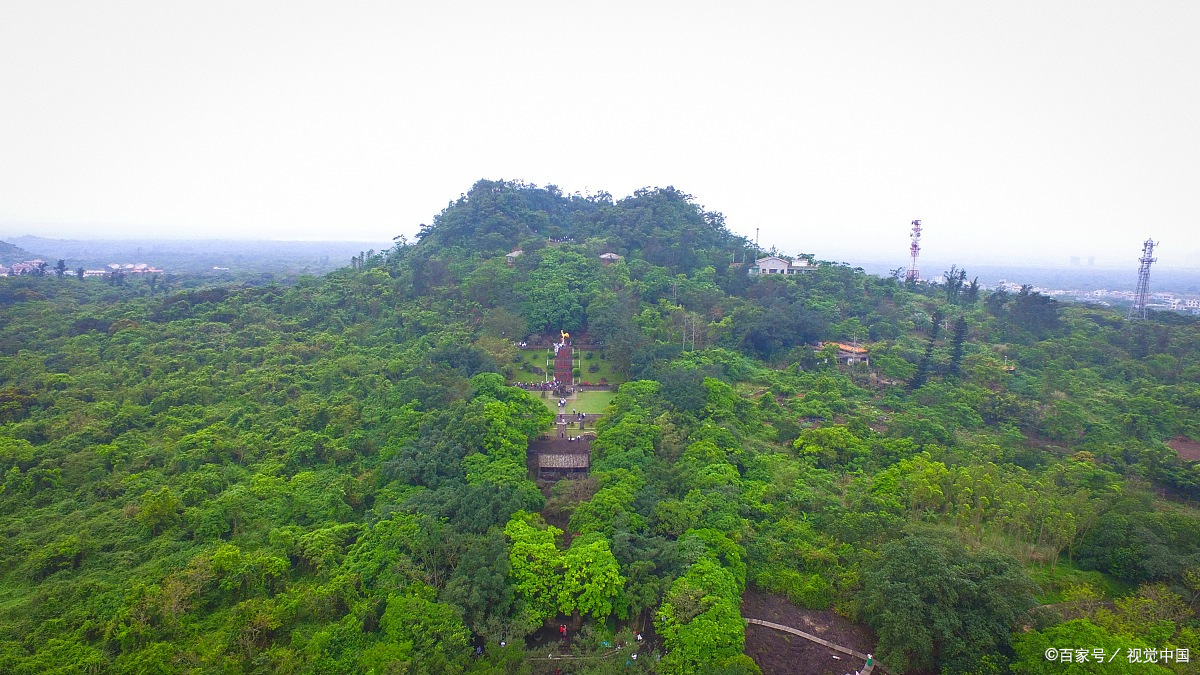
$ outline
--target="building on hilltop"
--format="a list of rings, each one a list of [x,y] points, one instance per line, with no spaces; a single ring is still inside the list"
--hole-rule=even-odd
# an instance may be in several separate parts
[[[822,342],[817,344],[816,349],[819,352],[826,347],[832,345],[837,349],[835,357],[839,365],[851,365],[861,362],[869,365],[869,356],[868,349],[862,346],[835,342]]]
[[[793,261],[777,256],[769,256],[755,260],[755,264],[748,268],[748,275],[764,275],[775,274],[790,275],[799,274],[816,268],[807,258],[798,258]]]
[[[511,252],[505,255],[506,261],[508,265],[515,265],[516,259],[522,255],[523,255],[523,250],[519,249]]]
[[[614,263],[623,260],[623,256],[613,253],[609,252],[600,255],[599,257],[602,261],[606,265]]]

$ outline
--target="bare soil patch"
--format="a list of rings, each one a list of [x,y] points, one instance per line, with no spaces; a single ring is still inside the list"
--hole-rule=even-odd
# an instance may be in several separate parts
[[[1166,442],[1166,445],[1176,451],[1179,457],[1186,461],[1200,461],[1200,442],[1183,436],[1178,436]]]
[[[528,456],[534,456],[541,453],[590,454],[591,440],[594,435],[594,431],[586,430],[581,438],[579,430],[572,429],[564,432],[568,436],[574,435],[577,440],[571,441],[561,437],[557,437],[557,433],[551,437],[542,437],[529,443]]]
[[[747,626],[745,651],[759,666],[765,675],[843,675],[861,670],[866,664],[862,661],[795,635],[753,624]],[[748,589],[743,596],[741,611],[744,617],[764,620],[788,626],[862,653],[873,653],[877,638],[868,627],[854,623],[832,611],[807,610],[797,607],[781,596],[764,593],[755,589]]]

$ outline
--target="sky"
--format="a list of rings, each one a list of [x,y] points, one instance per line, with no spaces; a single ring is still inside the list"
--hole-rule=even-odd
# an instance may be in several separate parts
[[[552,183],[569,193],[607,191],[620,198],[643,186],[674,186],[725,217],[729,229],[789,253],[810,252],[827,259],[907,259],[910,221],[923,219],[922,255],[942,260],[1066,264],[1070,255],[1134,268],[1145,238],[1157,239],[1159,265],[1200,268],[1200,7],[1194,0],[1141,2],[533,2],[88,1],[0,0],[0,235],[94,238],[166,237],[388,241],[414,232],[480,178]]]

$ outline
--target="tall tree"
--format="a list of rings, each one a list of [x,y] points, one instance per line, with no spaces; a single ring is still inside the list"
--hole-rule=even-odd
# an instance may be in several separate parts
[[[864,573],[860,608],[863,618],[879,635],[879,658],[898,670],[938,670],[969,673],[981,654],[990,654],[1008,648],[1013,630],[1024,613],[1034,605],[1033,584],[1014,559],[992,552],[971,553],[959,543],[925,536],[910,536],[883,546],[878,561]]]
[[[963,355],[963,348],[968,332],[968,325],[965,316],[960,316],[955,320],[949,368],[949,372],[955,375],[959,374]]]
[[[974,277],[969,285],[966,286],[964,293],[964,298],[967,304],[972,305],[978,301],[980,286],[978,282],[978,277]]]
[[[950,269],[944,272],[944,290],[946,295],[947,301],[953,304],[957,304],[963,287],[966,274],[965,270],[957,268],[955,264]]]

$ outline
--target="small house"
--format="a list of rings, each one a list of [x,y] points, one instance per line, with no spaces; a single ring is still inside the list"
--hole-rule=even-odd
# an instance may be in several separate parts
[[[835,357],[839,365],[851,365],[861,362],[869,365],[869,356],[867,348],[861,346],[842,343],[833,342],[829,343],[818,343],[816,347],[817,352],[830,345],[836,346],[836,353]]]
[[[748,274],[753,275],[793,275],[805,272],[815,268],[807,258],[800,258],[794,261],[776,256],[769,256],[764,258],[757,259],[754,264],[748,268]]]
[[[623,260],[623,256],[610,252],[602,254],[599,257],[604,264],[607,265]]]
[[[505,256],[507,264],[511,266],[515,264],[517,258],[523,255],[523,250],[518,249],[513,251],[509,253]]]

